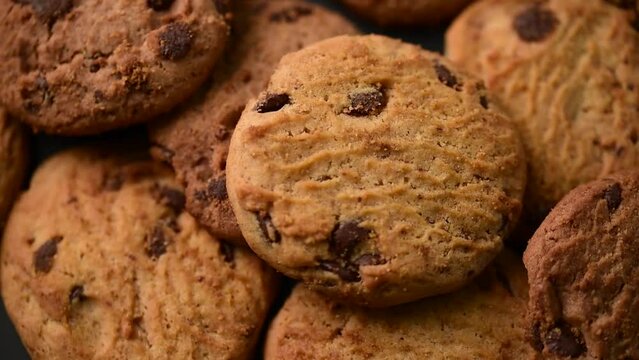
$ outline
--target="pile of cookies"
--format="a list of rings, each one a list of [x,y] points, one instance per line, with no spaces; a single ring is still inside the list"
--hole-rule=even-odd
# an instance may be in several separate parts
[[[446,34],[446,57],[383,35],[363,35],[343,16],[304,0],[29,0],[1,2],[0,77],[0,225],[3,229],[0,263],[2,300],[32,359],[639,359],[639,5],[635,1],[529,0],[342,0],[356,13],[382,25],[438,25],[457,15]],[[145,122],[148,138],[98,141],[55,154],[38,167],[21,195],[29,150],[27,129],[64,136],[90,136]]]

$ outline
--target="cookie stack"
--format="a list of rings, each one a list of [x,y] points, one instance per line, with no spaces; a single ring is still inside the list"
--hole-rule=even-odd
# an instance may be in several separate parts
[[[21,1],[3,1],[0,77],[0,168],[0,225],[12,206],[3,232],[0,268],[3,303],[32,359],[639,359],[639,32],[639,7],[633,1],[527,0],[478,0],[455,18],[446,35],[446,56],[382,35],[363,35],[343,16],[304,0],[211,0]],[[342,1],[355,11],[381,25],[437,25],[455,15],[471,1]],[[144,122],[147,136],[93,138],[49,158],[35,170],[28,188],[13,201],[25,176],[28,152],[26,126],[40,133],[68,136],[93,135]],[[523,258],[503,245],[526,247]]]

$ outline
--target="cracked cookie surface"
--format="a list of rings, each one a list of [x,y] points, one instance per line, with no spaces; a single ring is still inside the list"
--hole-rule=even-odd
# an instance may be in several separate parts
[[[229,142],[236,123],[249,99],[256,96],[262,91],[279,60],[284,55],[320,40],[342,34],[352,34],[356,32],[352,24],[342,17],[321,7],[298,0],[251,0],[231,3],[233,35],[229,41],[233,45],[223,56],[212,75],[211,84],[205,86],[195,98],[164,119],[150,124],[149,131],[151,140],[155,145],[152,150],[154,157],[169,163],[174,169],[179,179],[185,184],[186,208],[200,223],[208,228],[212,234],[239,244],[245,243],[227,197],[225,168]]]
[[[212,237],[184,211],[184,195],[169,169],[162,165],[127,155],[108,155],[97,150],[76,149],[54,156],[38,169],[27,192],[20,197],[8,221],[2,245],[2,294],[7,310],[32,358],[37,359],[246,359],[250,358],[268,309],[277,289],[274,272],[247,250],[224,243]]]
[[[382,26],[434,25],[438,25],[447,21],[458,13],[473,0],[339,0],[343,3],[362,16]]]
[[[1,2],[0,9],[3,19],[0,24],[0,99],[12,115],[30,124],[34,129],[56,134],[71,135],[92,134],[148,120],[170,109],[194,92],[207,76],[225,45],[228,29],[212,0],[121,0],[105,2],[96,0],[8,0]]]
[[[529,183],[524,203],[530,214],[541,220],[562,197],[576,186],[621,170],[636,168],[639,164],[639,23],[637,13],[626,9],[636,8],[636,1],[526,0],[482,0],[468,8],[449,29],[446,38],[446,51],[449,58],[484,79],[488,88],[496,97],[496,104],[515,120],[522,135],[529,162]]]
[[[308,360],[313,359],[420,359],[447,360],[488,359],[534,359],[534,351],[525,341],[524,321],[527,293],[526,273],[520,260],[511,254],[500,254],[495,263],[490,265],[474,282],[458,292],[398,306],[390,310],[369,310],[341,305],[329,298],[300,286],[296,287],[272,323],[267,336],[265,351],[265,360],[286,359]]]
[[[4,109],[0,107],[0,233],[2,230],[7,216],[16,195],[19,191],[26,173],[28,162],[28,137],[27,133],[20,123],[10,118]]]
[[[639,171],[612,175],[576,188],[560,201],[533,236],[524,255],[524,261],[529,274],[530,292],[528,331],[531,342],[546,359],[632,359],[639,358],[639,255]]]
[[[461,72],[440,56],[411,45],[380,36],[342,36],[320,42],[283,58],[264,92],[247,106],[232,137],[227,168],[227,186],[230,200],[247,243],[261,257],[281,272],[347,301],[373,306],[389,306],[451,291],[467,283],[489,263],[502,247],[502,240],[518,220],[525,181],[525,164],[522,147],[510,121],[497,113],[486,109],[490,104],[481,83]]]

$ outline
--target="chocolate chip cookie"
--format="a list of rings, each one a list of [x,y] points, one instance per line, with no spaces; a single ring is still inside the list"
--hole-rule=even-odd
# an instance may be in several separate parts
[[[22,195],[13,210],[7,225],[2,248],[2,294],[8,312],[33,359],[194,359],[249,359],[277,286],[274,272],[247,250],[224,243],[212,237],[184,210],[185,196],[168,168],[145,159],[138,160],[131,155],[107,155],[97,150],[77,149],[55,156],[38,169],[27,192]]]
[[[636,7],[635,1],[612,1],[550,0],[546,1],[526,0],[482,0],[468,8],[455,22],[447,33],[447,55],[455,62],[483,77],[489,90],[498,96],[496,104],[515,120],[522,134],[529,161],[529,184],[524,203],[531,214],[541,218],[568,192],[579,185],[619,170],[639,167],[639,29],[636,12],[626,9]]]
[[[170,109],[193,93],[206,78],[223,48],[227,38],[228,28],[212,0],[122,0],[112,1],[86,0],[82,1],[62,0],[8,0],[0,2],[0,13],[4,14],[0,26],[0,100],[12,115],[30,124],[34,129],[56,134],[73,135],[92,134],[148,120]]]
[[[534,351],[525,341],[524,318],[527,295],[526,275],[520,260],[509,254],[499,256],[496,264],[492,265],[469,286],[458,292],[396,307],[391,310],[368,310],[340,305],[331,299],[300,286],[295,289],[271,325],[266,342],[265,359],[443,359],[532,359]]]
[[[186,209],[215,235],[238,243],[245,243],[227,197],[225,167],[229,141],[235,125],[247,101],[258,94],[265,86],[277,63],[283,55],[320,40],[341,34],[352,34],[357,31],[346,19],[319,6],[296,0],[274,1],[238,1],[232,4],[233,18],[233,35],[230,41],[233,45],[226,53],[212,76],[211,83],[201,90],[199,96],[186,104],[163,120],[150,125],[150,138],[155,144],[152,152],[153,156],[170,163],[186,188]]]
[[[500,251],[503,238],[518,220],[525,183],[525,161],[520,141],[510,121],[492,110],[482,83],[460,71],[441,56],[384,36],[341,36],[317,43],[283,58],[264,92],[248,104],[231,139],[227,168],[227,186],[229,197],[246,241],[257,254],[281,272],[347,301],[372,306],[389,306],[451,291],[464,285],[480,272]]]
[[[440,24],[450,19],[457,14],[467,5],[474,0],[339,0],[355,12],[379,25],[384,26],[435,25]]]
[[[572,191],[554,208],[532,238],[524,255],[524,261],[529,273],[530,292],[529,315],[530,338],[535,347],[545,358],[612,359],[639,359],[639,241],[639,171],[612,175],[581,186]]]
[[[13,200],[19,191],[23,181],[28,163],[27,133],[23,127],[17,122],[9,118],[5,110],[0,107],[0,231],[2,230],[7,215],[12,205]]]

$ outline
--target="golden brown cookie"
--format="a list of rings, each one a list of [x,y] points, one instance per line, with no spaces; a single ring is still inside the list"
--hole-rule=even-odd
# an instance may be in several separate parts
[[[623,9],[601,0],[584,1],[580,0],[482,0],[468,8],[455,22],[447,33],[446,53],[454,61],[484,78],[489,89],[498,99],[497,105],[515,120],[522,134],[529,161],[529,185],[524,203],[532,215],[543,217],[565,194],[578,185],[622,169],[629,169],[639,167],[639,35],[635,12]],[[616,1],[634,7],[635,1]]]
[[[27,134],[25,130],[17,121],[10,119],[4,109],[0,107],[0,231],[3,229],[4,223],[14,200],[19,191],[25,176],[29,160],[27,144]]]
[[[529,273],[530,292],[529,313],[530,340],[545,359],[639,359],[639,252],[639,171],[611,175],[576,188],[563,198],[548,216],[532,238],[524,255],[524,261]]]
[[[228,29],[212,0],[118,0],[110,1],[88,0],[7,0],[1,2],[0,41],[0,100],[12,115],[30,124],[34,129],[56,134],[73,135],[92,134],[148,120],[170,109],[191,95],[207,77],[225,45]]]
[[[231,203],[247,242],[257,254],[281,272],[348,301],[373,306],[389,306],[451,291],[464,285],[481,272],[501,249],[503,238],[515,224],[519,216],[525,183],[525,161],[520,141],[510,121],[497,113],[486,109],[490,105],[480,82],[460,71],[440,56],[412,45],[381,36],[342,36],[317,43],[283,58],[264,92],[247,106],[232,137],[227,166],[227,186]]]
[[[474,0],[339,0],[360,15],[382,26],[388,26],[433,25],[437,25],[449,20],[457,14],[467,5]]]
[[[183,211],[184,195],[169,169],[145,159],[137,159],[131,154],[116,156],[98,150],[76,149],[54,156],[38,169],[27,192],[20,197],[7,224],[2,246],[2,294],[8,312],[33,359],[246,359],[250,357],[269,307],[277,289],[275,273],[244,248],[237,248],[213,238]]]
[[[186,209],[215,235],[238,244],[245,244],[227,197],[225,165],[231,134],[247,101],[258,94],[265,86],[277,63],[283,55],[320,40],[341,34],[352,34],[357,31],[346,19],[319,6],[296,0],[269,1],[265,0],[252,0],[233,3],[233,35],[230,40],[231,46],[214,72],[210,84],[201,89],[199,95],[163,120],[150,125],[150,137],[154,145],[152,153],[155,157],[171,164],[186,188]]]
[[[266,341],[265,360],[286,359],[310,360],[315,359],[429,359],[433,360],[504,359],[521,360],[534,358],[534,350],[525,342],[524,318],[527,295],[526,275],[520,260],[508,253],[498,256],[496,263],[492,265],[470,285],[458,292],[384,310],[368,310],[340,305],[329,298],[300,286],[295,289],[271,325]]]

